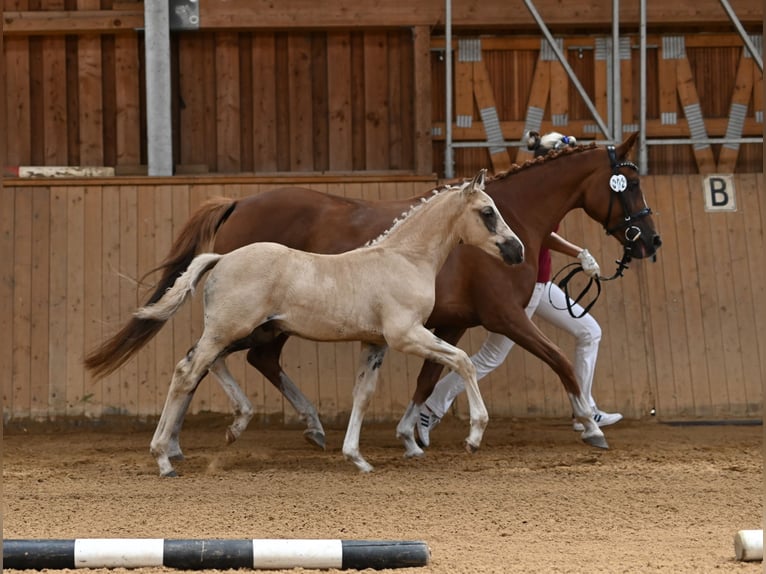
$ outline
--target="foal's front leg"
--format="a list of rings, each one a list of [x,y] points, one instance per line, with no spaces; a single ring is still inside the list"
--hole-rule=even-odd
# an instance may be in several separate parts
[[[418,326],[395,338],[389,338],[389,343],[391,347],[408,354],[413,354],[428,360],[437,362],[458,373],[465,380],[470,417],[470,432],[465,441],[466,450],[473,452],[479,448],[485,429],[488,423],[488,414],[478,387],[475,367],[466,353],[459,348],[445,342],[423,326]],[[412,443],[415,437],[401,435],[408,453],[412,451]],[[406,413],[397,430],[403,430],[409,425],[411,416]]]
[[[361,472],[370,472],[374,469],[362,456],[359,449],[359,442],[362,424],[367,408],[376,388],[380,368],[388,347],[384,345],[375,345],[363,342],[361,351],[358,371],[353,392],[353,405],[342,449],[345,458],[351,460],[358,467]]]

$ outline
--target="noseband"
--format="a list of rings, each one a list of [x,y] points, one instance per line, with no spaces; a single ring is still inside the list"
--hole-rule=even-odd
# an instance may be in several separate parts
[[[569,281],[578,273],[583,271],[581,266],[577,262],[564,267],[553,279],[554,283],[557,276],[568,267],[575,267],[559,282],[559,287],[564,291],[568,311],[572,317],[579,318],[585,315],[595,303],[601,292],[601,281],[607,281],[622,277],[632,259],[632,251],[635,244],[641,237],[641,229],[632,223],[652,213],[651,209],[647,206],[632,214],[624,193],[628,187],[628,179],[619,172],[620,168],[627,167],[639,172],[637,165],[629,161],[618,161],[615,145],[607,145],[607,151],[612,173],[609,184],[611,190],[607,215],[603,224],[604,229],[607,235],[613,235],[618,231],[624,228],[625,238],[622,258],[615,262],[618,266],[614,274],[608,277],[591,277],[585,286],[575,298],[570,297],[568,287]],[[573,305],[578,304],[595,282],[596,288],[596,294],[587,306],[583,306],[583,312],[576,316],[573,310]],[[623,210],[623,218],[616,226],[608,227],[612,212],[615,196],[619,201]]]

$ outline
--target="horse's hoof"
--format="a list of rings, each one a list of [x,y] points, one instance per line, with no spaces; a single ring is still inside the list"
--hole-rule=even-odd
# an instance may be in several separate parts
[[[226,433],[226,444],[229,445],[236,441],[237,440],[237,436],[231,429],[227,428]]]
[[[404,454],[404,458],[410,459],[411,458],[421,458],[425,456],[425,452],[419,448],[411,448],[413,449],[406,450]]]
[[[325,436],[323,432],[314,430],[306,430],[303,434],[306,441],[322,450],[326,450]]]
[[[599,436],[583,437],[583,440],[585,443],[598,448],[605,449],[610,449],[606,439],[604,435]]]
[[[177,478],[178,476],[177,472],[174,470],[172,470],[160,476],[163,478]]]
[[[467,439],[464,443],[464,445],[465,449],[468,454],[474,454],[479,450],[479,446],[478,445],[474,445],[469,442]]]

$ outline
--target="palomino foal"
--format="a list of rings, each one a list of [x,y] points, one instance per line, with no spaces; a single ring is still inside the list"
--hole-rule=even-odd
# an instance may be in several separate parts
[[[162,476],[176,475],[171,463],[173,430],[181,423],[190,396],[209,369],[227,386],[237,386],[224,361],[227,354],[250,347],[252,333],[267,322],[277,330],[317,341],[362,341],[362,350],[353,396],[353,404],[342,453],[365,473],[373,469],[360,453],[359,438],[365,411],[377,384],[379,369],[388,347],[437,362],[457,372],[466,380],[470,414],[470,431],[465,444],[470,451],[479,447],[489,417],[478,388],[475,369],[465,352],[441,340],[424,327],[435,303],[435,277],[452,249],[462,241],[510,264],[523,262],[523,245],[500,215],[492,199],[484,191],[485,169],[471,181],[441,190],[411,209],[379,238],[358,249],[335,255],[313,254],[266,242],[250,244],[224,255],[210,253],[198,255],[159,301],[136,310],[136,317],[166,322],[192,293],[200,278],[213,267],[204,288],[204,331],[199,341],[175,367],[165,406],[150,446]]]

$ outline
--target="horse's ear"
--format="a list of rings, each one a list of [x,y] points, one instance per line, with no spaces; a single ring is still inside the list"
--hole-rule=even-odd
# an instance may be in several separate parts
[[[483,190],[484,188],[487,170],[486,168],[482,168],[475,176],[471,182],[470,185],[465,188],[466,195],[470,195],[478,189]]]
[[[634,132],[618,146],[617,152],[617,156],[622,158],[626,156],[631,150],[634,146],[638,138],[639,132]]]

